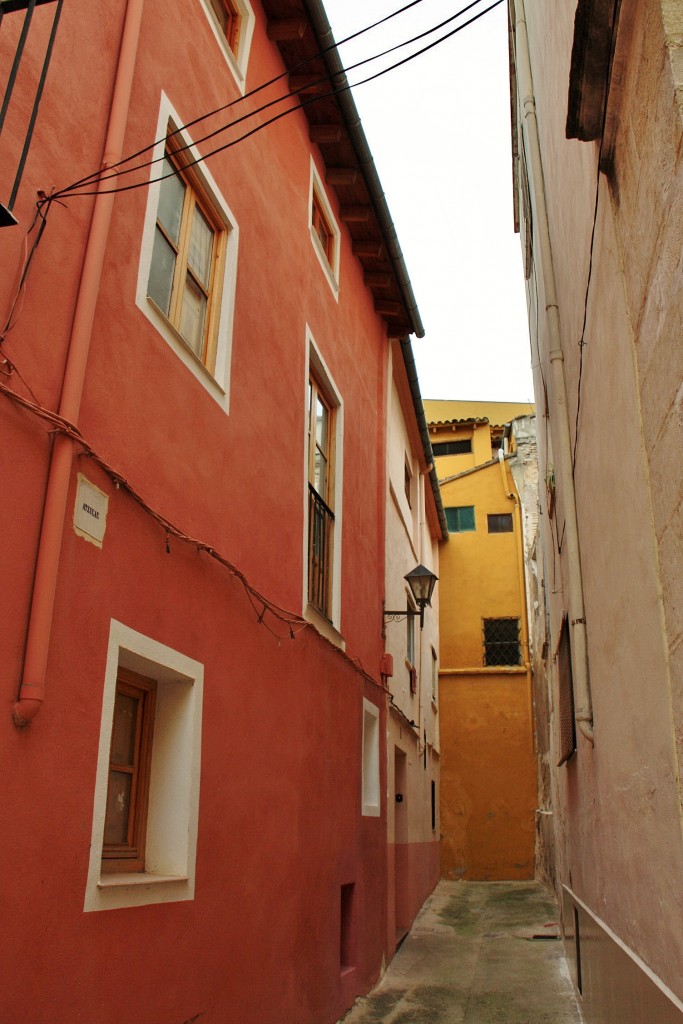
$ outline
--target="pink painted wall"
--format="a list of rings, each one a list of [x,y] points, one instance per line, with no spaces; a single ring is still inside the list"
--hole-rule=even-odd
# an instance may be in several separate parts
[[[278,642],[258,622],[240,585],[207,557],[174,540],[167,555],[163,531],[90,460],[75,457],[61,553],[44,707],[30,728],[17,732],[8,714],[20,681],[27,619],[50,447],[45,427],[0,395],[5,601],[1,648],[6,715],[0,718],[0,754],[5,822],[1,872],[7,880],[4,909],[5,952],[0,967],[0,1015],[4,1024],[138,1021],[152,1024],[238,1021],[242,1024],[330,1023],[376,979],[386,947],[386,817],[360,817],[362,697],[381,705],[380,736],[387,734],[381,693],[339,651],[309,630]],[[385,423],[375,412],[386,389],[386,337],[342,226],[341,292],[337,304],[316,258],[307,227],[310,143],[301,111],[212,160],[209,166],[240,227],[229,416],[209,397],[134,304],[146,189],[117,195],[93,332],[79,425],[86,439],[165,516],[225,554],[267,597],[298,614],[302,612],[305,332],[307,322],[344,401],[344,506],[341,628],[349,653],[379,682],[384,553]],[[83,910],[107,641],[112,617],[204,664],[205,679],[196,893],[193,901],[84,914]],[[5,230],[0,258],[0,310],[9,307],[36,188],[62,186],[99,166],[124,6],[96,0],[85,6],[65,5],[55,55],[16,212],[23,227]],[[196,2],[149,0],[145,5],[125,148],[128,153],[153,141],[162,87],[185,120],[234,97],[236,90],[217,57],[215,42]],[[34,264],[23,310],[5,346],[42,406],[57,409],[92,199],[73,197],[66,208],[54,206]],[[74,535],[71,519],[78,470],[109,495],[109,521],[102,551]],[[355,970],[341,977],[339,960],[339,886],[355,882]],[[283,70],[258,3],[247,87]],[[379,790],[386,792],[384,745]],[[9,385],[27,394],[14,375]]]

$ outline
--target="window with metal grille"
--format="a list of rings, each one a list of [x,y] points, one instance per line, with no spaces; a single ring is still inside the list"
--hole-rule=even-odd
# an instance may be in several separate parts
[[[576,736],[570,637],[568,617],[564,616],[557,654],[557,670],[559,698],[559,757],[558,766],[564,764],[572,756],[576,749]]]
[[[520,622],[519,618],[509,618],[497,618],[483,619],[484,666],[512,666],[521,664]]]
[[[308,599],[326,618],[331,619],[332,535],[334,520],[333,502],[334,458],[334,408],[315,377],[309,379],[308,400],[308,460],[309,494],[308,587]]]
[[[488,530],[489,533],[501,533],[513,531],[513,521],[512,514],[508,513],[504,514],[487,514]]]
[[[438,456],[459,454],[472,453],[472,440],[470,438],[445,442],[441,442],[432,444],[432,449],[434,456]]]
[[[461,506],[459,507],[447,507],[445,510],[448,528],[448,532],[463,532],[474,531],[476,528],[474,506]]]

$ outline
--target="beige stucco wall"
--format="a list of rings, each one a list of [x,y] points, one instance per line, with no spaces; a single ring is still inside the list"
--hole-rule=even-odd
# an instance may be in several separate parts
[[[601,176],[580,392],[579,432],[574,473],[584,587],[596,747],[579,738],[578,755],[553,775],[559,881],[571,886],[597,916],[679,996],[683,995],[680,966],[683,961],[683,839],[681,829],[680,759],[683,730],[682,540],[683,350],[681,346],[683,185],[680,92],[680,3],[665,3],[669,34],[665,37],[660,1],[622,3],[622,78],[612,100],[618,104],[613,173]],[[581,337],[598,174],[598,145],[564,138],[575,2],[525,1],[559,312],[572,441],[575,435]],[[537,430],[542,481],[557,445],[559,400],[550,367],[546,284],[540,271],[538,231],[534,235],[534,267],[528,288],[537,407],[546,388],[551,415]],[[556,517],[551,521],[544,501],[542,520],[546,588],[552,630],[550,679],[562,612],[567,610],[567,561],[563,540],[565,496],[558,489]],[[531,180],[532,208],[542,201],[540,182]]]
[[[400,610],[405,608],[409,588],[404,578],[419,562],[438,574],[439,545],[430,534],[425,512],[425,494],[430,485],[428,478],[420,470],[420,460],[411,440],[396,383],[391,375],[388,395],[387,438],[388,470],[387,474],[386,565],[386,608]],[[418,724],[420,737],[426,729],[428,746],[438,749],[438,704],[432,702],[432,650],[439,652],[439,605],[440,585],[436,584],[431,608],[425,609],[424,626],[420,631],[419,618],[414,619],[415,647],[418,671],[417,692],[412,694],[406,660],[407,624],[405,620],[386,623],[386,651],[393,656],[394,674],[387,680],[394,702],[407,718]],[[407,458],[410,463],[412,474],[412,509],[408,504],[404,489],[404,467]],[[402,358],[395,350],[392,358]]]

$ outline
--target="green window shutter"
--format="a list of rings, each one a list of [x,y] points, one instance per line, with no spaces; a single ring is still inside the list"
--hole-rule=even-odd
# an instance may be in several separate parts
[[[476,529],[475,520],[475,511],[474,506],[459,506],[445,509],[448,528],[449,532],[460,532],[473,531]]]

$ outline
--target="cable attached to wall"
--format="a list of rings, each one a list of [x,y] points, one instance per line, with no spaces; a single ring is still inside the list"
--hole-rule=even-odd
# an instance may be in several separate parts
[[[0,381],[0,392],[36,417],[50,425],[49,433],[60,433],[71,439],[80,449],[79,454],[92,460],[111,480],[117,489],[123,489],[128,495],[164,532],[166,553],[171,553],[171,537],[184,542],[216,561],[234,578],[240,583],[256,615],[257,624],[264,626],[279,643],[284,639],[295,640],[297,635],[307,628],[327,644],[368,682],[385,693],[389,693],[388,688],[373,677],[363,666],[359,658],[352,657],[321,633],[313,623],[299,615],[283,608],[256,589],[249,581],[246,575],[210,544],[188,534],[161,513],[154,509],[122,474],[108,463],[87,441],[76,427],[58,414],[45,408],[37,402],[29,401]],[[279,633],[266,619],[266,614],[287,627],[286,633]],[[17,370],[10,358],[5,357],[5,363],[9,368],[9,372],[3,371],[6,376]]]
[[[183,163],[183,169],[190,168],[244,141],[293,112],[375,80],[417,58],[471,25],[505,1],[495,0],[491,5],[448,33],[407,57],[353,84],[349,83],[310,97],[275,115],[236,138],[192,160]],[[175,171],[140,182],[111,189],[100,189],[79,191],[83,182],[94,185],[150,166],[164,158],[160,157],[112,175],[97,173],[54,192],[52,199],[58,199],[65,196],[80,197],[98,194],[115,194],[146,187],[151,184],[173,177]],[[289,90],[281,96],[228,124],[203,137],[198,142],[206,141],[249,118],[268,109],[284,100],[299,97],[312,86],[308,85],[298,90]],[[458,12],[440,25],[384,52],[350,66],[347,70],[352,70],[420,39],[460,16],[462,12]],[[331,75],[322,76],[315,84],[319,85],[337,78],[339,73],[335,72]],[[178,153],[187,150],[190,146],[179,147]],[[209,113],[188,124],[195,124]],[[139,153],[147,152],[149,146]]]

